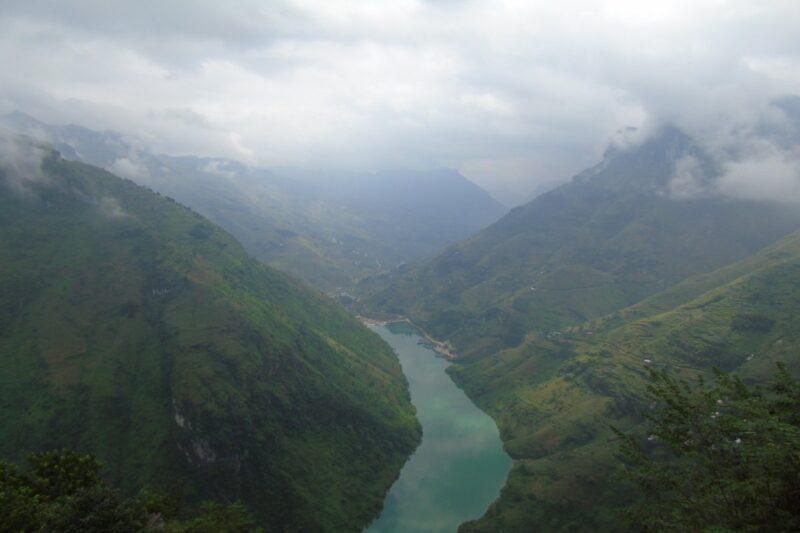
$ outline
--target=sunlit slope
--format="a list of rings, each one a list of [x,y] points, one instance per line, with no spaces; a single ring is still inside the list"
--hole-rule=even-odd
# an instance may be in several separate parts
[[[795,374],[800,370],[800,235],[795,233],[753,256],[706,275],[696,277],[621,312],[558,332],[532,334],[518,347],[470,364],[451,366],[451,375],[498,423],[507,451],[517,460],[501,497],[482,520],[463,529],[471,531],[588,530],[619,531],[618,512],[627,500],[626,490],[612,475],[620,464],[615,455],[617,446],[608,425],[627,429],[637,426],[649,405],[642,400],[648,365],[668,368],[687,376],[701,373],[709,377],[712,366],[739,373],[748,380],[762,381],[774,374],[776,360],[786,362]]]
[[[406,314],[436,337],[453,341],[462,357],[483,356],[518,344],[528,332],[556,330],[624,308],[693,275],[706,272],[743,258],[800,227],[800,208],[729,199],[714,195],[712,187],[690,198],[678,196],[673,187],[680,161],[691,161],[699,175],[714,175],[714,164],[688,137],[676,129],[668,128],[638,147],[610,150],[601,164],[581,174],[571,182],[516,209],[474,237],[449,248],[424,266],[397,270],[389,276],[362,283],[360,289],[365,298],[361,311],[377,315]]]
[[[5,165],[0,190],[0,419],[0,456],[19,460],[30,451],[65,446],[94,453],[107,464],[114,481],[128,491],[146,484],[162,487],[179,486],[191,498],[243,499],[270,530],[357,531],[379,511],[383,496],[418,441],[419,431],[400,367],[388,346],[322,295],[251,259],[234,239],[202,217],[169,200],[91,166],[66,161],[49,152],[40,173],[21,174],[19,164]],[[40,151],[19,142],[16,151]]]

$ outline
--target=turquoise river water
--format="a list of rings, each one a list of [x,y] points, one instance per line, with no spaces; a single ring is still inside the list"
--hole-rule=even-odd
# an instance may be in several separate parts
[[[422,442],[406,464],[386,497],[382,514],[366,529],[366,533],[391,532],[416,533],[455,532],[460,523],[480,517],[497,497],[511,467],[511,459],[503,450],[497,427],[492,419],[475,406],[444,372],[450,362],[436,356],[431,349],[419,344],[421,337],[406,323],[372,327],[396,351],[409,384],[411,399],[423,428]]]

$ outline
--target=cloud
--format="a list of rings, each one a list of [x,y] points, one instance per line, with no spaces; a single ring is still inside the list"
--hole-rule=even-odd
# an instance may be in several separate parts
[[[148,170],[144,164],[126,157],[124,158],[120,158],[115,160],[108,169],[111,173],[136,181],[150,176]]]
[[[704,197],[709,195],[711,191],[709,185],[710,179],[704,166],[695,156],[688,155],[680,158],[674,162],[674,167],[673,174],[668,184],[668,193],[672,198],[681,199],[688,199]]]
[[[0,129],[0,180],[6,186],[18,193],[27,196],[33,194],[32,187],[36,184],[47,183],[49,179],[42,170],[43,159],[50,153],[46,147],[29,139],[5,132]]]
[[[24,199],[36,199],[41,189],[61,186],[42,169],[46,157],[56,155],[49,146],[28,136],[22,136],[0,130],[0,185],[6,186]],[[69,186],[72,195],[79,200],[95,208],[106,218],[112,219],[131,218],[130,214],[126,212],[118,200],[111,196],[105,195],[96,197],[85,193],[81,188],[73,188]]]
[[[99,199],[97,206],[101,214],[110,219],[119,219],[132,217],[122,207],[120,203],[115,197],[106,196]]]
[[[260,166],[298,165],[373,170],[389,167],[455,167],[510,202],[543,183],[564,179],[597,161],[616,132],[632,125],[646,133],[665,121],[679,125],[717,153],[727,153],[738,132],[770,119],[770,101],[781,94],[800,93],[800,43],[796,29],[800,5],[794,0],[675,0],[658,4],[630,0],[538,2],[499,0],[359,2],[346,0],[242,1],[103,2],[83,0],[49,3],[6,0],[0,20],[0,109],[20,108],[48,122],[73,122],[134,133],[159,151],[231,157]]]
[[[743,159],[729,163],[724,173],[717,181],[717,188],[720,193],[734,197],[794,204],[800,204],[800,151],[788,151],[766,142],[762,142],[756,153],[749,153]]]
[[[225,162],[217,160],[209,161],[209,162],[202,167],[203,172],[216,176],[229,179],[234,179],[238,174],[237,169],[231,168]]]

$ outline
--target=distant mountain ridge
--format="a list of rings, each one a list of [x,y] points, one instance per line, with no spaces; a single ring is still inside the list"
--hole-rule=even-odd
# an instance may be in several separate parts
[[[713,161],[685,134],[669,126],[636,148],[609,150],[603,162],[557,188],[512,211],[492,225],[467,240],[450,247],[428,263],[363,282],[358,291],[367,298],[361,308],[364,312],[407,315],[438,338],[451,340],[465,357],[480,356],[518,344],[529,330],[555,330],[624,308],[689,276],[709,271],[744,257],[800,227],[800,208],[772,203],[730,199],[711,193],[710,181],[716,169]],[[682,161],[690,161],[695,177],[694,196],[671,194]]]
[[[358,279],[390,269],[401,263],[417,262],[431,256],[445,245],[464,238],[493,222],[507,210],[483,190],[453,170],[413,171],[386,171],[373,174],[339,173],[285,169],[276,172],[247,166],[228,159],[154,154],[136,141],[116,132],[99,132],[78,126],[51,126],[17,111],[5,116],[1,122],[13,130],[49,140],[66,158],[100,166],[176,199],[201,213],[231,232],[255,256],[328,292],[351,285]]]
[[[178,203],[93,166],[64,160],[49,148],[20,139],[0,139],[0,366],[0,457],[20,461],[29,451],[65,447],[92,453],[105,463],[112,482],[128,493],[146,485],[183,492],[189,499],[243,500],[269,531],[359,531],[379,513],[386,492],[421,436],[398,360],[384,342],[324,295],[250,257],[228,233]]]
[[[619,467],[618,444],[609,424],[626,431],[641,431],[642,416],[650,407],[645,400],[648,364],[688,376],[709,375],[712,367],[738,372],[748,380],[764,380],[774,371],[774,362],[784,361],[795,374],[800,373],[800,295],[797,280],[800,273],[800,206],[729,198],[716,193],[715,180],[720,172],[717,163],[682,131],[669,126],[638,145],[610,148],[601,162],[569,182],[517,208],[492,225],[420,266],[403,268],[359,284],[359,312],[378,317],[407,316],[439,340],[451,341],[460,357],[447,371],[474,401],[496,420],[506,450],[516,461],[500,497],[480,519],[461,525],[463,533],[506,531],[619,531],[624,528],[620,514],[635,496],[615,475]]]

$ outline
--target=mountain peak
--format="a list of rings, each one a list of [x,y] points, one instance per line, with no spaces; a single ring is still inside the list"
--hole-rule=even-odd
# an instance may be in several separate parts
[[[663,194],[672,195],[672,184],[676,179],[680,182],[691,182],[696,192],[706,191],[710,180],[717,174],[716,166],[708,154],[688,135],[674,125],[665,124],[652,134],[638,141],[612,143],[605,152],[602,160],[596,165],[580,173],[573,178],[573,183],[589,183],[596,188],[620,194],[628,193]],[[688,198],[688,187],[683,187],[676,198]]]

